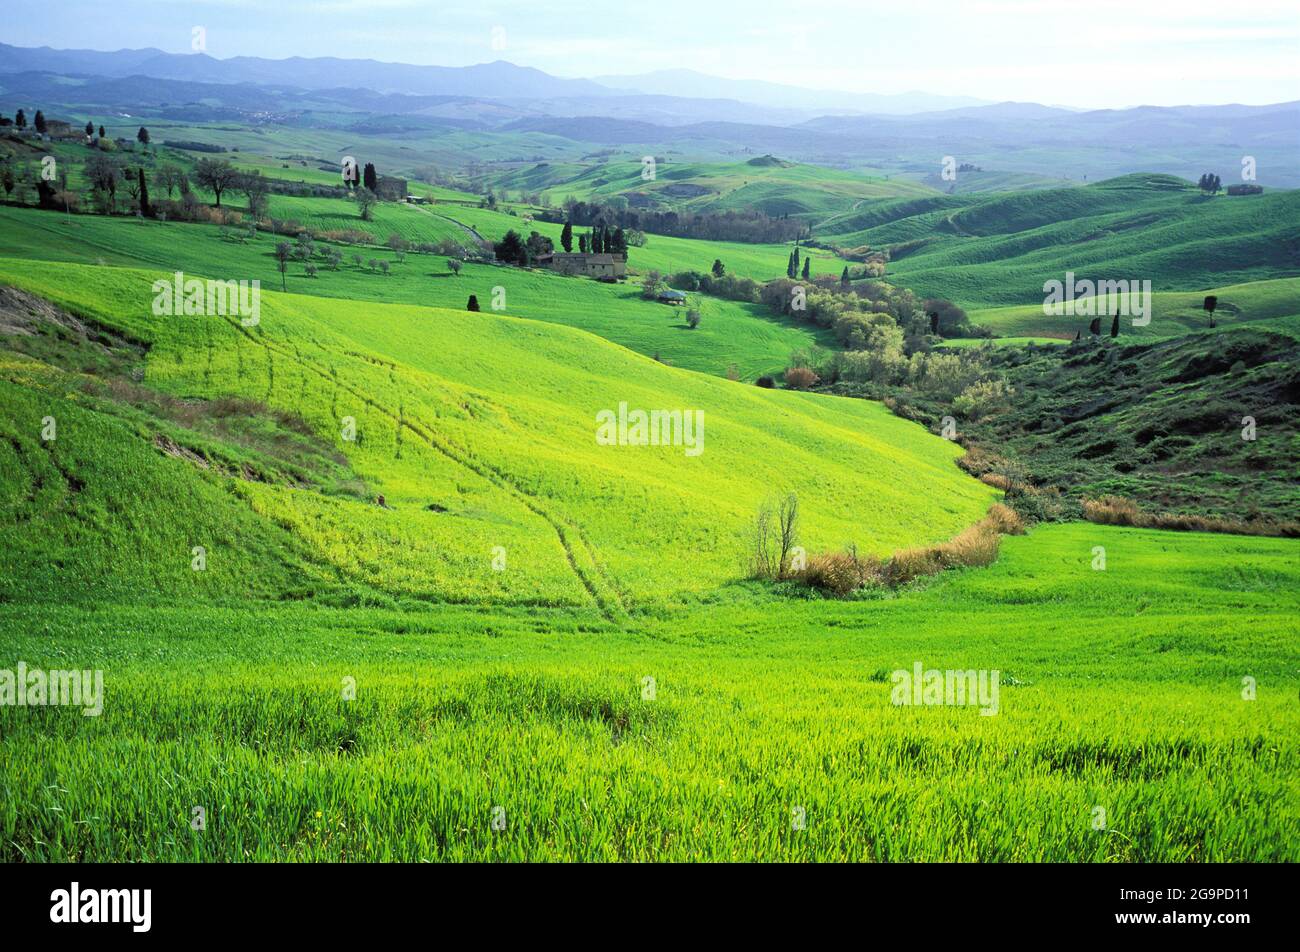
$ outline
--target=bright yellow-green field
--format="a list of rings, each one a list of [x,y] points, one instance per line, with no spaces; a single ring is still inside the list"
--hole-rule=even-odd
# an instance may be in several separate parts
[[[995,493],[952,464],[959,449],[873,403],[759,388],[661,365],[579,330],[482,313],[350,302],[262,291],[260,325],[244,330],[232,317],[153,317],[150,286],[157,273],[4,260],[0,277],[151,343],[144,381],[181,398],[243,395],[298,414],[328,435],[388,506],[337,500],[264,483],[239,484],[234,491],[306,544],[311,558],[387,591],[455,601],[597,603],[613,613],[707,592],[744,575],[745,534],[759,504],[777,492],[796,491],[803,505],[803,543],[810,551],[853,543],[869,553],[946,538],[983,515]],[[677,446],[604,446],[596,444],[596,415],[625,401],[631,409],[703,411],[704,436],[699,456]],[[172,574],[196,587],[224,584],[219,571],[193,580],[180,565]],[[492,570],[495,547],[505,548],[511,572]],[[345,417],[356,419],[355,444],[340,437]]]

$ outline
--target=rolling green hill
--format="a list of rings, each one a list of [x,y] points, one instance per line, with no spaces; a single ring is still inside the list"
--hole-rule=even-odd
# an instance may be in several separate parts
[[[792,244],[758,244],[701,240],[649,234],[644,247],[634,247],[629,250],[628,265],[630,270],[641,273],[653,269],[668,274],[684,270],[708,271],[716,258],[722,260],[728,272],[757,280],[766,280],[784,275]],[[558,249],[563,225],[534,219],[497,210],[447,204],[434,207],[437,213],[468,226],[489,241],[499,241],[509,229],[525,235],[534,231],[551,238]],[[812,273],[838,275],[846,263],[832,252],[816,249],[806,249],[812,260]],[[583,231],[583,227],[575,226],[575,231]]]
[[[7,494],[14,506],[33,493],[46,526],[42,552],[7,552],[8,583],[62,598],[99,592],[108,577],[158,593],[233,597],[246,567],[246,539],[259,519],[290,533],[313,578],[335,578],[365,590],[432,600],[573,605],[591,600],[613,613],[709,593],[743,575],[746,530],[759,504],[779,490],[800,492],[807,545],[828,548],[854,541],[871,553],[946,538],[984,513],[994,493],[952,465],[959,450],[873,404],[757,388],[670,368],[574,329],[486,314],[262,292],[261,324],[248,330],[231,318],[153,318],[150,286],[160,273],[8,260],[0,263],[2,280],[42,295],[148,347],[142,366],[144,385],[172,400],[207,406],[225,397],[255,401],[304,421],[303,429],[333,449],[386,505],[297,488],[302,479],[221,478],[192,459],[213,436],[184,425],[185,413],[155,410],[159,424],[140,417],[159,401],[131,390],[90,400],[71,383],[20,356],[8,362],[5,404]],[[598,446],[596,416],[623,403],[634,409],[703,411],[706,429],[698,456],[682,446]],[[111,545],[165,499],[181,499],[201,481],[228,504],[195,522],[190,506],[167,506],[133,556]],[[123,495],[118,484],[147,457],[151,492]],[[68,494],[103,516],[92,528],[67,508]],[[61,420],[58,440],[41,444],[38,421],[47,414]],[[190,572],[188,552],[207,544],[212,572]],[[492,553],[499,546],[509,553],[511,572],[492,571]],[[340,439],[347,416],[355,419],[356,441]],[[242,463],[237,447],[224,450],[238,473]],[[113,448],[135,439],[129,457]],[[122,474],[104,479],[100,466]]]
[[[504,314],[565,324],[586,330],[649,356],[657,355],[679,367],[724,375],[732,365],[745,381],[783,370],[792,351],[831,342],[825,332],[772,315],[766,308],[692,294],[688,305],[702,312],[700,327],[687,331],[681,310],[641,300],[637,284],[614,285],[503,266],[466,264],[458,277],[451,274],[443,257],[411,253],[401,264],[388,249],[335,245],[346,254],[339,271],[333,271],[317,258],[318,277],[307,277],[303,264],[292,261],[284,283],[291,292],[359,301],[391,302],[464,309],[469,295],[475,293],[484,311],[493,307],[494,288],[504,288]],[[246,242],[225,238],[215,225],[145,222],[0,207],[0,255],[171,270],[209,277],[259,279],[267,290],[282,286],[273,248],[282,238],[264,234]],[[719,248],[683,239],[662,239],[678,257],[665,259],[664,264],[691,262],[706,270]],[[512,216],[473,209],[472,221],[521,227]],[[433,216],[420,208],[391,205],[393,216],[411,222]],[[391,263],[387,275],[371,270],[367,262],[374,257]],[[763,246],[739,246],[761,261],[768,252]],[[633,249],[636,257],[649,249]]]
[[[831,222],[818,237],[841,247],[868,245],[893,251],[886,277],[924,294],[947,297],[968,308],[1042,303],[1044,282],[1075,272],[1077,278],[1150,280],[1155,291],[1192,290],[1300,274],[1300,192],[1268,192],[1262,195],[1205,197],[1187,182],[1168,176],[1128,176],[1084,187],[990,196],[945,196],[908,203],[891,203]]]
[[[638,288],[475,262],[455,276],[440,256],[348,245],[339,271],[292,261],[282,287],[271,234],[245,241],[214,226],[55,213],[0,206],[0,665],[103,670],[104,713],[0,704],[5,770],[0,807],[0,861],[714,860],[1288,862],[1300,860],[1300,735],[1295,620],[1300,607],[1300,540],[1045,522],[1002,543],[995,562],[833,599],[797,583],[747,579],[755,511],[788,490],[799,494],[801,548],[875,554],[950,538],[978,520],[1001,494],[959,469],[960,448],[870,401],[757,387],[722,377],[731,365],[747,381],[825,338],[760,309],[692,294],[703,323],[689,331],[680,310],[640,300]],[[1225,333],[1035,349],[1003,346],[987,359],[1015,386],[1013,407],[967,428],[1070,496],[1119,491],[1184,511],[1295,513],[1294,340],[1256,331],[1297,329],[1296,193],[1204,199],[1178,180],[1148,176],[1012,195],[939,195],[847,175],[765,162],[667,166],[655,183],[716,190],[675,202],[761,203],[817,222],[833,244],[894,249],[888,279],[955,300],[1001,334],[1058,337],[1074,328],[1040,320],[1043,281],[1064,275],[1150,279],[1159,292],[1147,338],[1198,330],[1205,288],[1218,294]],[[434,206],[381,206],[368,224],[343,200],[274,198],[273,212],[322,230],[360,226],[422,242],[560,229],[438,193]],[[586,166],[554,135],[463,133],[373,143],[383,171],[452,154],[533,167],[536,190]],[[174,273],[262,281],[259,323],[244,327],[235,316],[155,315],[153,283]],[[783,275],[789,248],[650,237],[633,268],[702,271],[720,257],[732,274]],[[206,128],[270,174],[275,154],[345,151],[368,138],[347,130]],[[620,408],[703,413],[702,441],[656,446],[601,445],[597,419]],[[997,705],[896,705],[891,681],[918,666],[990,677]],[[813,274],[839,274],[843,260],[814,250]],[[1259,440],[1244,446],[1238,427],[1243,413],[1258,417]],[[545,185],[545,168],[523,154],[573,163]],[[207,810],[206,830],[189,827],[195,805]]]
[[[932,188],[902,179],[887,179],[821,167],[794,163],[767,156],[731,163],[665,160],[662,155],[656,163],[653,179],[644,178],[641,159],[615,159],[594,164],[566,163],[541,163],[497,175],[492,183],[499,187],[539,195],[558,207],[569,196],[584,201],[607,201],[619,196],[631,204],[709,212],[755,209],[773,217],[788,217],[816,222],[858,203],[932,194]]]
[[[1204,309],[1205,296],[1214,295],[1219,300],[1213,317],[1217,326],[1225,329],[1248,324],[1256,328],[1300,335],[1300,278],[1284,278],[1243,283],[1191,292],[1153,292],[1150,324],[1134,326],[1129,318],[1121,318],[1122,336],[1145,338],[1168,337],[1209,328],[1209,316]],[[989,328],[1000,335],[1053,337],[1070,340],[1077,331],[1087,332],[1088,317],[1080,315],[1045,315],[1043,304],[977,309],[968,312],[972,322]],[[1109,319],[1104,319],[1104,332],[1109,330]]]

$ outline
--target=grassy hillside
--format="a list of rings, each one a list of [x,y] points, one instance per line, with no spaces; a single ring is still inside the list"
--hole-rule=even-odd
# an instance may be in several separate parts
[[[292,292],[359,301],[391,302],[464,309],[469,295],[476,294],[484,311],[492,307],[494,287],[505,288],[503,314],[569,325],[589,331],[648,356],[658,355],[677,366],[722,376],[732,365],[745,381],[783,370],[792,351],[830,342],[828,335],[806,325],[790,323],[762,307],[692,295],[689,304],[702,313],[698,329],[686,330],[683,311],[641,300],[637,284],[613,285],[502,266],[468,264],[454,277],[441,256],[411,254],[400,264],[389,250],[335,245],[346,254],[339,272],[319,261],[318,277],[308,277],[301,262],[291,262],[284,284]],[[0,208],[0,255],[171,270],[217,278],[259,279],[267,290],[282,286],[273,249],[282,238],[263,234],[248,243],[224,238],[217,226],[134,221],[93,216],[68,216],[26,209]],[[387,276],[368,268],[371,257],[390,262]],[[699,263],[717,248],[694,250],[686,260]],[[433,214],[411,207],[402,212],[412,220]],[[677,247],[689,248],[700,243],[677,239]],[[363,256],[360,266],[353,261],[354,253]],[[517,227],[518,220],[499,215]]]
[[[1300,467],[1300,348],[1295,337],[1264,332],[1252,325],[1138,343],[1086,340],[1078,344],[1032,349],[1000,347],[985,354],[992,370],[1012,387],[1015,394],[999,412],[961,422],[961,441],[980,450],[966,465],[1007,475],[995,457],[1006,457],[1024,466],[1022,479],[1040,487],[1056,487],[1075,501],[1059,515],[1080,517],[1078,500],[1118,494],[1145,512],[1211,516],[1236,522],[1300,523],[1300,495],[1294,478]],[[951,402],[919,400],[917,417],[938,428],[943,417],[952,412]],[[1252,438],[1242,438],[1249,421],[1253,421]]]
[[[93,719],[69,709],[0,707],[8,767],[0,814],[0,860],[719,860],[1295,862],[1300,829],[1294,631],[1300,543],[1073,525],[1046,527],[1007,542],[996,567],[939,578],[930,588],[872,602],[722,603],[656,622],[645,633],[621,633],[589,614],[438,607],[417,612],[262,604],[222,608],[2,604],[0,630],[6,661],[105,669],[105,711]],[[999,714],[985,718],[972,708],[892,706],[890,671],[925,667],[1000,670]],[[206,831],[188,827],[196,804],[206,810]],[[1257,700],[1243,700],[1243,676],[1257,682]],[[1108,554],[1105,572],[1090,567],[1098,545]],[[340,700],[344,678],[354,679],[356,700]],[[505,830],[492,830],[494,807],[504,810]],[[655,678],[654,700],[641,699],[646,677]]]
[[[643,178],[643,163],[639,158],[604,161],[592,164],[541,163],[500,174],[492,180],[499,187],[541,195],[557,207],[569,196],[583,201],[607,201],[619,195],[634,203],[705,212],[754,209],[772,216],[818,221],[860,202],[931,194],[932,188],[902,179],[886,179],[811,165],[796,164],[765,155],[739,162],[699,162],[666,160],[660,154],[652,181]]]
[[[417,206],[400,203],[382,202],[374,206],[372,221],[361,221],[356,203],[346,199],[306,198],[287,196],[271,196],[269,203],[269,215],[274,218],[296,221],[312,232],[325,232],[351,230],[369,232],[379,244],[386,242],[390,235],[398,234],[412,243],[435,243],[445,240],[451,240],[470,248],[477,244],[465,229],[425,206]]]
[[[1300,334],[1300,278],[1284,278],[1237,284],[1189,292],[1153,292],[1150,324],[1135,327],[1129,318],[1120,318],[1123,337],[1153,338],[1174,336],[1209,329],[1209,317],[1203,307],[1206,295],[1215,295],[1218,301],[1214,315],[1216,326],[1225,329],[1248,324],[1254,328]],[[1062,339],[1072,338],[1077,331],[1086,332],[1090,318],[1080,315],[1045,315],[1040,304],[972,310],[969,315],[973,323],[988,327],[999,335],[1052,336]],[[1104,330],[1109,331],[1109,322],[1104,320]]]
[[[257,401],[303,422],[303,430],[336,451],[386,506],[297,487],[301,481],[233,478],[194,468],[210,435],[136,418],[160,401],[128,390],[119,400],[111,390],[90,407],[105,419],[85,438],[85,396],[59,378],[44,386],[26,382],[28,361],[15,357],[6,388],[35,389],[40,395],[5,400],[8,494],[15,518],[35,518],[23,500],[35,494],[50,535],[67,539],[60,573],[45,550],[6,553],[6,563],[23,566],[6,577],[9,592],[38,588],[54,599],[92,592],[112,561],[140,560],[131,571],[158,592],[230,594],[237,577],[189,571],[191,545],[207,545],[215,567],[228,547],[243,550],[244,525],[256,515],[291,533],[317,576],[397,597],[497,603],[594,604],[613,614],[711,592],[744,574],[745,533],[759,504],[779,490],[801,493],[806,546],[827,548],[854,541],[871,553],[948,537],[983,514],[994,493],[953,466],[958,449],[873,404],[757,388],[668,367],[576,330],[482,313],[372,304],[263,292],[261,323],[250,331],[228,318],[153,318],[150,285],[159,273],[3,260],[0,279],[53,300],[148,346],[142,383],[165,398],[205,406],[222,397]],[[178,508],[173,521],[150,529],[158,544],[124,555],[107,547],[146,519],[159,494],[123,500],[116,481],[102,479],[96,467],[131,432],[147,446],[163,433],[179,449],[154,455],[150,480],[180,480],[164,497],[180,497],[194,480],[212,480],[230,499],[204,533]],[[599,446],[595,415],[623,402],[634,408],[705,412],[703,453],[688,456],[683,446]],[[39,441],[39,420],[47,414],[64,419],[56,442]],[[83,506],[106,510],[90,532],[78,512]],[[491,569],[496,546],[510,552],[508,573]],[[355,418],[356,442],[340,439],[346,416]],[[19,333],[15,348],[39,358]],[[126,505],[126,527],[112,516]]]
[[[641,273],[652,269],[667,273],[688,270],[707,272],[715,259],[721,259],[730,273],[761,280],[784,276],[792,244],[755,244],[698,240],[649,234],[645,246],[629,249],[628,268]],[[558,249],[563,225],[535,220],[501,211],[446,204],[434,207],[438,213],[472,228],[487,240],[498,241],[510,229],[525,235],[534,231],[551,238]],[[812,257],[812,273],[838,275],[846,263],[831,252],[807,248]],[[575,226],[575,232],[584,230]]]
[[[952,196],[884,206],[827,226],[818,236],[843,248],[865,244],[893,251],[887,276],[926,295],[945,296],[968,308],[1042,303],[1044,282],[1074,272],[1077,278],[1151,280],[1154,290],[1193,290],[1294,275],[1300,271],[1300,192],[1271,192],[1255,196],[1204,196],[1188,183],[1168,176],[1129,176],[1085,187],[1024,192],[988,197]]]

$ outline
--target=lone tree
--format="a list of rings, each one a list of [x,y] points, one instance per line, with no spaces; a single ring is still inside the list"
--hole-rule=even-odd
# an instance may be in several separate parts
[[[1120,312],[1117,310],[1112,322],[1110,333],[1111,338],[1116,338],[1119,336],[1120,326]]]
[[[571,253],[573,242],[573,231],[571,222],[566,221],[563,227],[561,235],[561,245],[565,253]]]
[[[367,187],[357,188],[353,193],[353,197],[359,206],[360,216],[363,221],[370,221],[373,217],[373,210],[378,201],[378,199],[374,191]]]
[[[240,173],[226,160],[200,159],[195,168],[195,181],[200,185],[212,191],[215,197],[215,207],[221,207],[221,193],[228,188],[237,188],[240,178]]]
[[[698,327],[701,319],[699,310],[691,309],[687,311],[686,319],[686,323],[689,329],[694,329]]]
[[[120,176],[119,168],[113,160],[102,154],[93,154],[84,166],[83,173],[92,189],[107,196],[109,212],[115,211],[115,197]]]
[[[720,259],[715,259],[711,269],[713,276],[717,278],[722,278],[725,274],[725,267]]]
[[[249,215],[255,218],[263,217],[267,210],[268,197],[270,189],[269,182],[261,175],[260,171],[252,171],[241,174],[238,184],[238,190],[243,192],[247,198]]]
[[[18,129],[24,129],[27,125],[27,120],[23,109],[18,109],[16,115],[14,123]]]
[[[45,118],[41,110],[37,110],[34,119],[34,127],[36,132],[40,134],[45,134],[47,131],[47,126]]]
[[[92,122],[88,120],[84,128],[85,134],[88,139],[93,138],[95,130]]]
[[[98,128],[98,137],[102,139],[106,137],[105,127],[101,124]]]
[[[275,248],[275,255],[277,259],[278,268],[282,276],[282,290],[287,290],[287,286],[285,277],[289,261],[293,256],[293,249],[289,242],[278,242]]]
[[[364,165],[363,180],[364,187],[373,193],[377,191],[377,175],[374,164],[369,162]]]
[[[480,311],[479,303],[475,294],[470,294],[467,303],[467,310],[470,311],[476,312]]]
[[[137,139],[147,151],[150,141],[150,135],[146,127],[141,126],[137,133]]]
[[[141,166],[137,168],[138,178],[138,198],[140,211],[143,216],[148,217],[152,217],[153,213],[150,204],[144,168]]]
[[[802,270],[802,279],[806,281],[810,280],[810,263],[811,259],[809,257],[805,257]]]
[[[851,285],[848,266],[846,265],[843,270],[840,279],[840,284],[842,288],[848,289]]]
[[[1206,311],[1209,318],[1209,326],[1212,328],[1216,327],[1214,313],[1217,307],[1217,295],[1207,295],[1204,300],[1202,308]]]
[[[450,272],[455,276],[459,276],[462,268],[462,262],[459,260],[454,258],[450,258],[445,262]]]

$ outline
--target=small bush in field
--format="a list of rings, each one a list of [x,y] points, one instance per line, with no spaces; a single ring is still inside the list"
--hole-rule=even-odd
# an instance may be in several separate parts
[[[853,548],[847,551],[816,553],[809,557],[805,568],[797,574],[797,578],[812,587],[837,596],[844,597],[865,586],[880,583],[882,570],[879,560],[872,558],[860,558]]]
[[[816,373],[805,367],[793,367],[786,370],[784,376],[785,382],[788,389],[805,390],[815,385],[819,379]]]
[[[773,378],[765,375],[758,378],[755,383],[759,388],[771,389],[775,388],[775,382]]]

